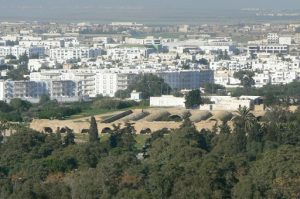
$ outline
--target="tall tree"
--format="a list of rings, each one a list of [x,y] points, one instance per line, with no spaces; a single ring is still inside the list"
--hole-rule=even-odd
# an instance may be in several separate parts
[[[202,102],[200,90],[193,90],[191,91],[186,95],[185,100],[186,100],[185,103],[186,108],[193,108],[200,105],[201,103],[202,105]]]
[[[249,111],[251,110],[246,107],[240,107],[237,112],[238,115],[234,118],[235,125],[234,132],[235,133],[234,138],[235,146],[234,144],[235,151],[236,153],[245,152],[247,144],[247,135],[251,134],[252,130],[256,123],[256,119],[255,116]]]
[[[255,74],[251,71],[239,71],[234,73],[234,78],[239,79],[241,81],[241,85],[245,88],[248,89],[252,87],[254,84],[255,86],[255,82],[253,78]]]
[[[136,142],[134,136],[135,138],[135,130],[133,126],[129,123],[127,123],[126,125],[125,123],[125,128],[120,129],[120,125],[114,125],[114,129],[109,139],[110,146],[113,148],[117,148],[125,150],[131,151],[135,150],[135,146]]]
[[[71,129],[67,129],[67,133],[65,137],[64,138],[64,145],[66,146],[75,144],[75,136],[72,130]]]
[[[97,124],[96,120],[94,116],[93,117],[92,115],[91,120],[89,131],[89,141],[92,142],[98,142],[99,140],[99,136]]]
[[[247,133],[249,133],[253,127],[256,121],[256,119],[254,115],[250,112],[250,109],[244,106],[245,107],[240,107],[237,112],[238,115],[234,118],[235,124],[235,125],[240,127],[241,128]]]
[[[170,86],[166,83],[165,84],[164,79],[152,74],[142,74],[144,75],[139,75],[134,83],[130,85],[129,86],[128,91],[129,89],[131,93],[132,90],[135,90],[139,92],[142,92],[142,96],[144,99],[148,99],[151,96],[159,96],[165,94],[169,94],[172,90]]]

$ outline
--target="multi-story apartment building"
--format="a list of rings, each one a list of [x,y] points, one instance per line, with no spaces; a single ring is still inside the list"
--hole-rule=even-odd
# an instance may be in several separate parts
[[[33,55],[36,55],[40,57],[43,57],[45,53],[45,49],[44,47],[36,46],[27,47],[17,46],[0,46],[0,57],[4,57],[8,55],[12,55],[17,57],[17,58],[21,56],[22,55],[27,54],[29,57]]]
[[[129,85],[133,84],[136,80],[137,76],[142,73],[146,74],[151,73],[163,78],[165,82],[169,84],[172,89],[198,89],[206,83],[212,83],[214,80],[214,74],[212,70],[167,70],[129,69],[96,69],[80,69],[76,70],[43,70],[40,72],[31,72],[29,81],[18,81],[4,80],[0,82],[0,99],[8,101],[14,98],[19,98],[33,102],[38,102],[41,95],[49,95],[51,99],[55,99],[62,102],[75,101],[87,97],[95,97],[98,95],[108,96],[113,97],[118,90],[123,90],[127,89]]]
[[[95,87],[96,87],[96,77],[95,73],[91,72],[86,72],[84,73],[78,72],[74,74],[74,76],[73,80],[79,83],[77,84],[78,88],[78,95],[81,96],[95,97],[97,94]],[[72,79],[71,77],[70,79]]]
[[[133,83],[138,74],[134,73],[107,73],[109,72],[103,73],[99,72],[97,73],[96,74],[95,81],[96,87],[95,87],[97,95],[98,94],[100,94],[104,96],[108,96],[113,97],[118,90],[123,90],[127,89],[129,85]]]
[[[77,86],[76,82],[69,80],[53,80],[55,81],[51,81],[47,82],[47,90],[49,95],[51,99],[55,99],[59,101],[76,101],[80,98],[78,98]]]
[[[3,96],[2,100],[9,101],[14,98],[18,98],[29,101],[35,103],[39,101],[39,97],[42,95],[47,94],[47,84],[44,82],[26,81],[28,80],[20,81],[14,81],[8,80],[6,81],[1,81],[1,83],[4,87],[4,90],[0,90],[3,92],[0,95]]]
[[[62,102],[78,101],[79,99],[77,88],[77,83],[73,81],[67,80],[63,80],[41,81],[30,81],[26,80],[22,81],[2,80],[0,83],[0,100],[6,101],[10,101],[12,99],[17,98],[35,103],[38,103],[42,95],[48,95],[52,100],[56,100]]]
[[[151,52],[149,48],[144,47],[140,46],[142,47],[119,47],[115,48],[107,49],[107,56],[112,60],[129,60],[127,61],[134,60],[138,60],[142,59],[147,58],[150,52]]]
[[[279,37],[277,33],[268,33],[267,38],[268,43],[271,44],[278,44],[279,42]]]
[[[138,73],[133,73],[121,71],[97,70],[50,70],[48,71],[44,70],[40,72],[34,72],[30,74],[30,79],[33,81],[38,81],[69,80],[75,82],[77,87],[78,96],[83,96],[95,97],[98,95],[108,96],[113,97],[118,90],[123,90],[127,89],[130,84],[134,81]]]
[[[31,38],[27,39],[23,38],[19,41],[19,45],[22,46],[26,47],[37,46],[42,46],[48,49],[54,48],[73,47],[79,46],[79,42],[77,38],[73,37],[57,37],[59,38],[43,40],[40,38]]]
[[[50,49],[50,53],[49,56],[51,59],[62,60],[75,59],[90,58],[94,58],[100,55],[101,55],[101,49],[99,48],[80,47],[69,47],[67,48],[60,48]]]
[[[43,46],[50,49],[51,48],[55,48],[64,47],[64,43],[63,40],[21,40],[20,42],[19,40],[19,45],[22,46],[26,47],[37,46]]]
[[[263,53],[280,54],[288,54],[289,52],[289,46],[287,45],[274,44],[271,44],[267,45],[249,45],[248,48],[248,53],[251,54]]]

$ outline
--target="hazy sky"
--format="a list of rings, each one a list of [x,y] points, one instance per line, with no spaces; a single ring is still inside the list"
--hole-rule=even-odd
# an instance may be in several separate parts
[[[53,8],[58,6],[62,6],[68,9],[79,6],[84,6],[93,8],[94,6],[99,7],[109,7],[113,6],[120,7],[124,6],[133,7],[150,7],[154,8],[158,6],[166,7],[170,5],[178,8],[183,7],[189,7],[194,9],[195,7],[210,8],[232,8],[255,7],[267,8],[284,9],[291,9],[300,7],[300,0],[0,0],[1,5],[0,9],[7,7],[25,8],[36,7]]]
[[[116,20],[140,18],[149,19],[152,17],[159,19],[159,17],[172,18],[189,17],[199,17],[198,14],[202,12],[208,12],[208,9],[220,9],[225,10],[232,9],[236,9],[248,7],[255,8],[280,9],[300,9],[300,0],[0,0],[0,20],[9,18],[20,19],[58,19],[72,19],[81,20],[90,19],[95,20],[99,18],[109,20]],[[212,15],[219,13],[211,13]]]

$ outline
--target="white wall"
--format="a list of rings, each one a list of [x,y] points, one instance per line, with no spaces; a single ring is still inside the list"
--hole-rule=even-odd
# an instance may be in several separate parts
[[[0,81],[0,99],[1,101],[5,101],[6,100],[5,97],[5,83],[2,79],[2,81]]]
[[[171,95],[164,95],[160,97],[150,97],[150,107],[185,107],[185,98],[183,97],[175,97]]]

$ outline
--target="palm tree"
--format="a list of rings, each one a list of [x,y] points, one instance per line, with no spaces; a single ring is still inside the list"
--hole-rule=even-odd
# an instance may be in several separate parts
[[[250,112],[250,109],[245,106],[243,107],[239,107],[238,111],[237,109],[237,114],[238,114],[234,119],[235,125],[240,127],[240,128],[244,129],[246,133],[249,133],[254,126],[254,125],[256,122],[257,121],[255,116]]]

